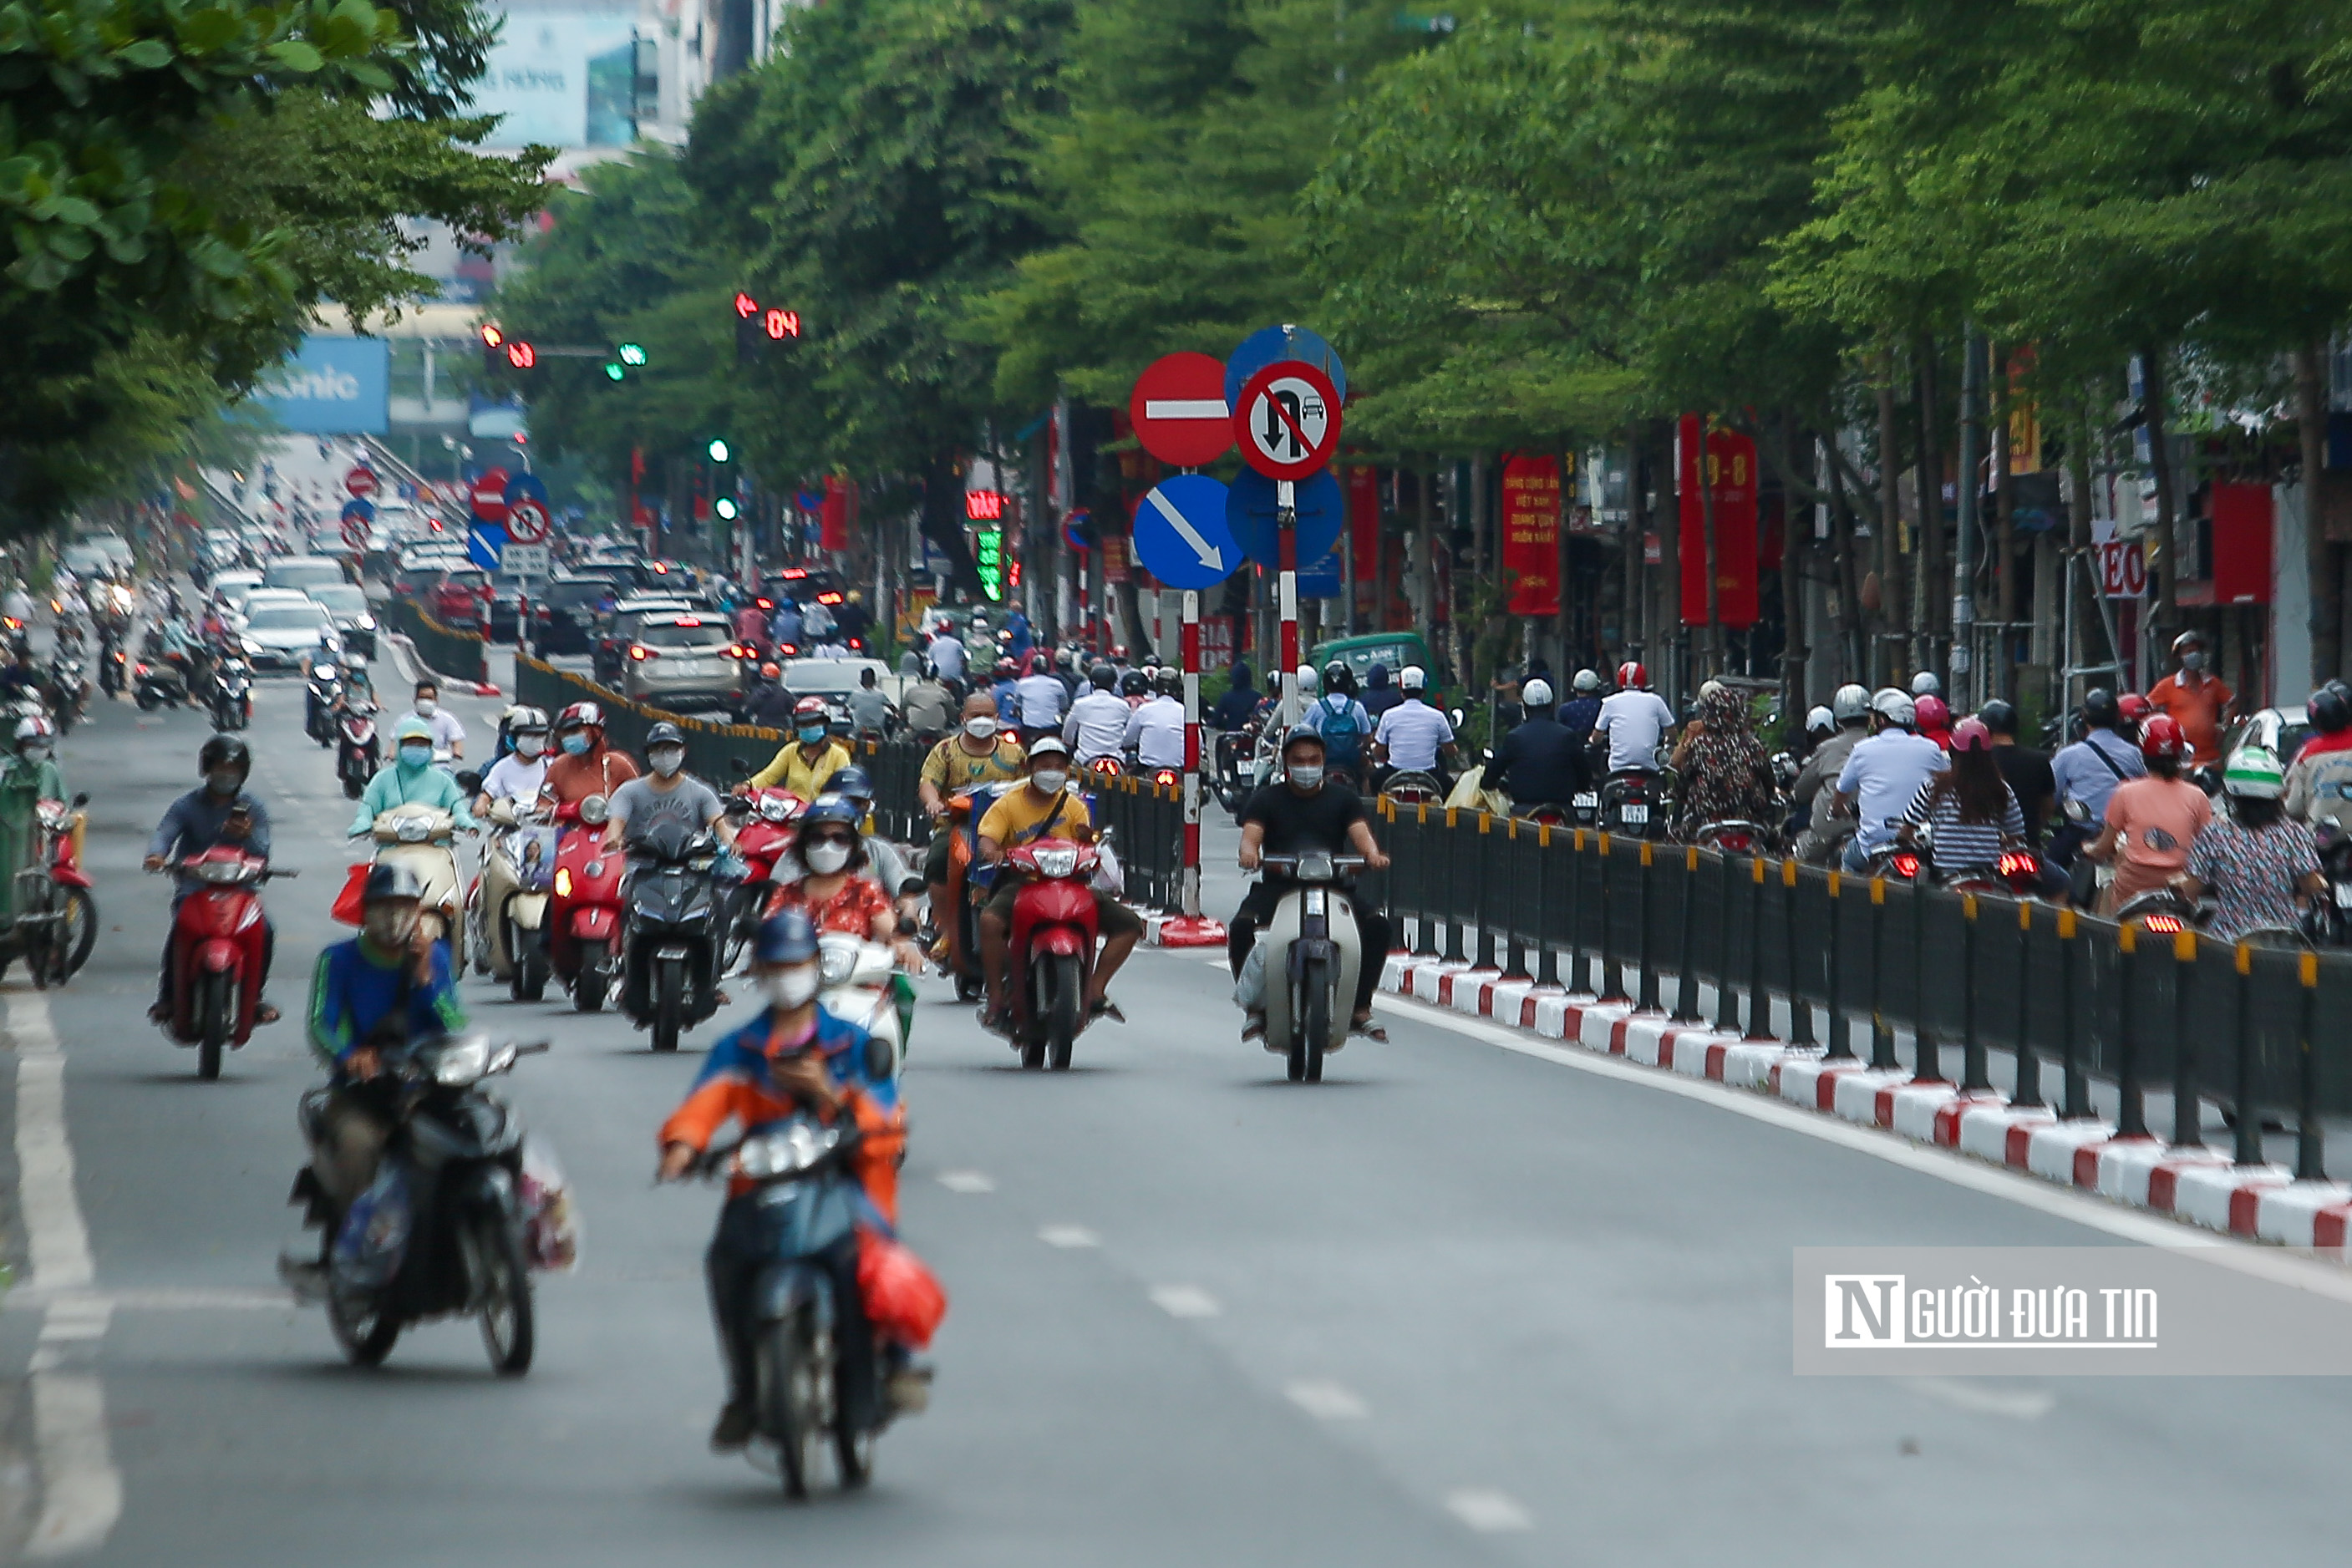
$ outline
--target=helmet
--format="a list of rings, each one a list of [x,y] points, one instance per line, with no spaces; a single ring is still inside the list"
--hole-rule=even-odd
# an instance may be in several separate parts
[[[559,713],[556,728],[565,730],[583,727],[592,727],[601,731],[605,722],[600,706],[593,702],[582,701],[569,705]]]
[[[1419,665],[1406,665],[1399,675],[1399,686],[1405,691],[1420,691],[1426,689],[1428,678],[1426,671]]]
[[[423,900],[425,891],[423,882],[413,869],[400,862],[379,861],[371,867],[363,882],[362,892],[362,904],[392,899]]]
[[[1987,702],[1979,709],[1977,716],[1992,734],[2014,737],[2017,733],[2018,716],[2014,706],[2005,700],[1997,698]]]
[[[1319,674],[1312,664],[1302,664],[1297,669],[1297,680],[1300,694],[1309,695],[1316,695],[1319,689]]]
[[[829,717],[825,706],[822,698],[813,695],[801,697],[793,706],[793,716],[796,724],[812,719],[821,722],[827,722]]]
[[[1284,737],[1281,752],[1286,756],[1292,746],[1302,743],[1310,743],[1318,750],[1326,749],[1327,743],[1321,733],[1310,726],[1301,724],[1293,727]]]
[[[2335,733],[2352,726],[2352,702],[2347,702],[2342,694],[2332,685],[2314,691],[2307,702],[2307,716],[2314,727],[2323,733]]]
[[[1992,733],[1981,717],[1970,716],[1961,720],[1952,730],[1952,750],[1956,752],[1973,751],[1990,752],[1993,747]]]
[[[757,932],[753,956],[755,962],[789,965],[805,963],[819,956],[816,931],[804,912],[798,909],[787,909],[762,919]]]
[[[200,772],[207,773],[225,767],[233,767],[242,775],[250,774],[251,756],[248,746],[243,739],[229,735],[215,735],[208,739],[201,748],[199,758]]]
[[[1910,690],[1915,698],[1928,695],[1940,695],[1941,690],[1940,680],[1933,671],[1922,670],[1915,674],[1910,685]]]
[[[2088,727],[2114,728],[2122,723],[2119,702],[2111,691],[2103,687],[2093,687],[2086,691],[2082,706],[2083,720]]]
[[[2170,644],[2171,652],[2176,655],[2191,647],[2201,648],[2204,644],[2204,639],[2201,633],[2192,629],[2181,632]]]
[[[1054,661],[1055,667],[1065,670],[1073,670],[1076,666],[1076,658],[1073,650],[1066,646],[1055,651]]]
[[[1048,673],[1049,667],[1048,656],[1042,651],[1032,651],[1025,660],[1025,673],[1032,675]]]
[[[2141,694],[2126,692],[2116,700],[2120,716],[2125,722],[2137,725],[2144,721],[2153,711],[2153,705]]]
[[[771,660],[762,663],[759,667],[759,674],[761,679],[772,682],[779,680],[781,676],[781,665],[774,661]]]
[[[1872,695],[1871,709],[1888,724],[1907,729],[1915,727],[1916,721],[1916,706],[1911,696],[1896,688],[1881,688]]]
[[[1149,678],[1139,670],[1130,670],[1119,679],[1118,689],[1122,695],[1143,695],[1148,694],[1150,687]]]
[[[1091,686],[1103,691],[1110,691],[1116,685],[1118,679],[1117,672],[1108,663],[1097,663],[1088,670],[1088,680]]]
[[[508,711],[508,731],[510,736],[520,733],[544,733],[550,726],[545,710],[530,706],[516,706]]]
[[[1549,683],[1538,677],[1523,682],[1521,688],[1522,706],[1531,708],[1548,707],[1554,702],[1554,694]]]
[[[1344,660],[1335,658],[1325,665],[1322,672],[1322,682],[1325,692],[1353,693],[1355,683],[1352,669]]]
[[[1050,733],[1040,737],[1028,747],[1027,757],[1033,763],[1044,757],[1056,755],[1066,758],[1071,754],[1068,746],[1060,737]]]
[[[1694,706],[1706,701],[1725,689],[1723,684],[1720,680],[1710,678],[1704,682],[1696,695]]]
[[[869,802],[875,798],[875,789],[870,775],[863,768],[853,765],[842,768],[834,774],[827,786],[829,790],[856,801]]]
[[[800,829],[803,835],[812,827],[826,823],[842,824],[856,828],[862,814],[857,806],[846,794],[828,789],[807,806],[799,818]]]
[[[1832,696],[1832,710],[1835,721],[1842,726],[1865,719],[1871,709],[1871,695],[1867,689],[1857,684],[1847,684],[1838,687]]]
[[[414,739],[421,739],[429,742],[434,738],[432,726],[423,718],[413,714],[403,716],[395,726],[394,741],[396,745]]]
[[[658,746],[685,746],[685,737],[677,725],[667,720],[655,723],[647,731],[643,743],[644,748],[647,750]]]
[[[47,717],[36,716],[20,719],[15,730],[15,740],[19,747],[29,740],[48,741],[54,739],[54,727]]]
[[[2179,724],[2168,714],[2158,713],[2148,717],[2141,727],[2139,744],[2143,756],[2151,759],[2165,757],[2185,759],[2192,752]]]
[[[1647,687],[1649,680],[1645,668],[1639,662],[1628,661],[1620,664],[1615,673],[1615,683],[1621,690],[1643,689]]]
[[[1805,723],[1806,734],[1828,734],[1836,728],[1836,718],[1829,707],[1817,706],[1809,711]]]
[[[2223,774],[2223,789],[2227,794],[2248,799],[2278,800],[2284,792],[2284,770],[2276,755],[2267,747],[2249,744],[2228,757]]]
[[[1916,721],[1920,728],[1930,730],[1945,729],[1949,726],[1950,718],[1948,706],[1940,696],[1930,694],[1915,696],[1914,705]]]
[[[1588,668],[1579,670],[1572,678],[1571,685],[1573,690],[1580,694],[1590,694],[1599,691],[1601,684],[1600,678],[1595,671]]]
[[[1180,697],[1182,691],[1183,675],[1181,670],[1173,666],[1164,666],[1158,673],[1156,682],[1157,688],[1161,695],[1172,697]]]

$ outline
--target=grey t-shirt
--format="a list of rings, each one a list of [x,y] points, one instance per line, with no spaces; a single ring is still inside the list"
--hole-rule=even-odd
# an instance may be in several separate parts
[[[613,792],[610,802],[611,819],[621,825],[625,843],[637,841],[663,822],[681,823],[690,831],[701,831],[720,813],[723,806],[716,791],[691,775],[681,775],[676,786],[667,792],[656,792],[653,779],[642,777],[626,781]]]

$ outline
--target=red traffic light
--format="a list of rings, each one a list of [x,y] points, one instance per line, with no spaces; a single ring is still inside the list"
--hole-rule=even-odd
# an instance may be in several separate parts
[[[522,340],[511,340],[505,345],[506,356],[510,365],[517,369],[529,369],[534,367],[536,362],[536,350],[531,343]]]
[[[739,291],[734,298],[734,308],[739,318],[750,319],[759,313],[760,308],[756,300],[746,292]]]
[[[497,348],[504,344],[505,337],[501,329],[495,324],[483,323],[478,329],[480,338],[485,347]]]

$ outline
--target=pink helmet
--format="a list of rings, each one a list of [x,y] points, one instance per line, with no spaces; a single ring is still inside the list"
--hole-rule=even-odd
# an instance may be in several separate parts
[[[1989,726],[1979,717],[1970,716],[1960,721],[1951,731],[1951,748],[1954,752],[1990,751],[1993,746],[1992,735]]]
[[[1931,695],[1917,696],[1915,701],[1916,720],[1919,730],[1942,730],[1949,725],[1949,709],[1943,698]]]

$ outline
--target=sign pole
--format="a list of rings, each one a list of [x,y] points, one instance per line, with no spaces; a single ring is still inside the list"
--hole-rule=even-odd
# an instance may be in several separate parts
[[[1296,522],[1296,496],[1294,481],[1278,480],[1276,522],[1278,569],[1279,652],[1282,662],[1282,723],[1285,732],[1297,722],[1302,710],[1297,674],[1299,657]]]
[[[1183,824],[1179,915],[1162,923],[1157,942],[1163,946],[1207,946],[1223,944],[1227,934],[1223,925],[1201,915],[1201,661],[1199,591],[1183,591],[1180,640],[1185,724],[1184,765],[1181,780],[1182,817]]]

